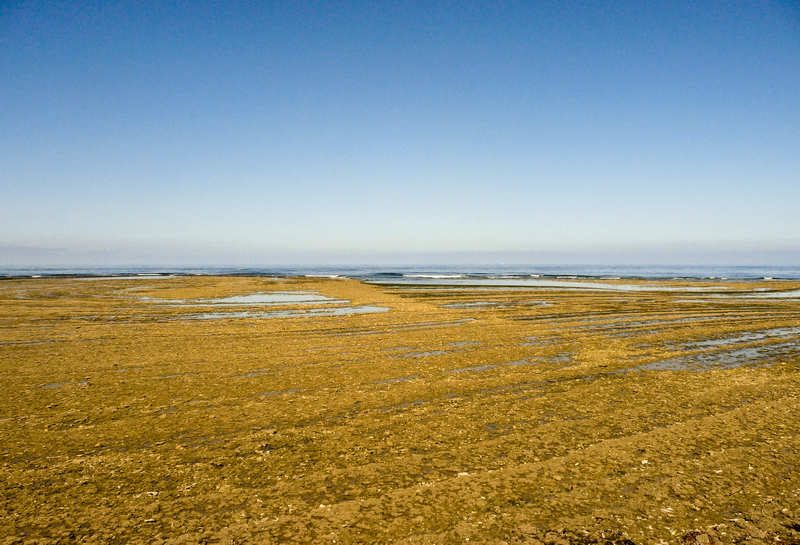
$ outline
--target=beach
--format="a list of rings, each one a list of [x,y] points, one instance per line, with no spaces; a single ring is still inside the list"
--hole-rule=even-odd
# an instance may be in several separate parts
[[[370,283],[348,278],[162,275],[117,277],[7,278],[0,281],[0,475],[0,543],[440,543],[619,544],[800,543],[800,280],[501,279],[425,278],[412,281],[390,278]]]

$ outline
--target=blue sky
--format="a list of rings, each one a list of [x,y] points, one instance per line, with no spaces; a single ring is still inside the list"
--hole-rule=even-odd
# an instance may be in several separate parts
[[[0,13],[0,264],[174,263],[243,264],[323,260],[365,262],[412,255],[422,261],[484,255],[548,256],[576,262],[659,261],[800,263],[800,7],[793,1],[537,2],[295,2],[3,2]]]

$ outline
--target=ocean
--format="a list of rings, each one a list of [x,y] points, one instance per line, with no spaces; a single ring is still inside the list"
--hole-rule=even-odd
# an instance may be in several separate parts
[[[349,266],[270,266],[230,267],[121,266],[111,267],[10,267],[0,268],[0,277],[74,276],[89,277],[171,275],[218,275],[344,277],[378,282],[427,283],[457,279],[496,279],[521,280],[534,278],[545,279],[682,279],[705,280],[800,280],[800,266],[756,266],[688,265],[673,266],[659,265],[482,265],[470,266],[466,265],[382,266]]]

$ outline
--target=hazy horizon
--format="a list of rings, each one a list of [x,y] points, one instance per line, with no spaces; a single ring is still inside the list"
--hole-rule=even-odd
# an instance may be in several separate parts
[[[643,265],[666,266],[797,266],[800,261],[800,247],[752,249],[697,247],[682,250],[676,246],[659,249],[630,248],[620,251],[585,251],[489,252],[258,252],[243,253],[180,248],[111,248],[77,251],[68,249],[14,248],[0,248],[0,268],[93,267],[194,267],[271,267],[294,266],[306,267],[323,266],[387,266],[446,266],[515,265],[525,266],[546,265],[589,265],[628,266]]]

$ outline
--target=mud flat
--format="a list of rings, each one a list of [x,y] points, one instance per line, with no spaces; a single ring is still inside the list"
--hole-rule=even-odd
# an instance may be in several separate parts
[[[643,282],[619,281],[620,290],[566,286],[514,287],[369,285],[352,280],[219,277],[131,278],[105,280],[36,278],[0,280],[0,543],[431,543],[626,544],[800,544],[800,282]]]

